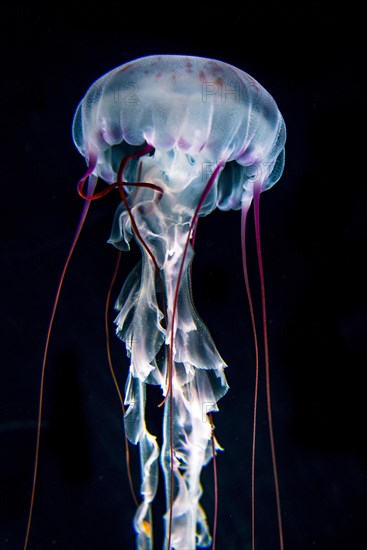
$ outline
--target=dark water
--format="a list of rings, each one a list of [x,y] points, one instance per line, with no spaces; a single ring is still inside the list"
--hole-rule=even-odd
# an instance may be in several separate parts
[[[268,308],[273,410],[286,550],[365,548],[367,470],[365,434],[366,299],[364,288],[366,273],[361,261],[366,247],[364,153],[360,132],[362,109],[361,57],[358,13],[330,11],[319,2],[302,5],[274,3],[269,7],[250,3],[246,9],[218,4],[198,12],[199,6],[181,5],[177,16],[170,12],[171,24],[164,23],[157,6],[110,4],[97,8],[59,7],[59,14],[35,3],[13,6],[4,26],[5,56],[3,71],[5,152],[2,162],[2,314],[2,379],[0,387],[0,549],[22,549],[30,493],[41,359],[55,288],[82,205],[74,189],[85,167],[71,140],[71,122],[76,106],[90,84],[108,70],[138,56],[156,53],[184,53],[222,59],[250,73],[274,96],[287,124],[286,167],[281,181],[261,198],[262,237]],[[114,264],[114,250],[106,244],[116,204],[112,197],[94,206],[72,261],[55,323],[48,364],[38,487],[29,549],[92,550],[134,549],[131,523],[135,509],[126,480],[121,413],[106,361],[103,320],[105,297]],[[227,364],[230,389],[214,419],[217,437],[225,450],[218,455],[219,507],[217,550],[250,549],[250,470],[254,355],[241,267],[239,213],[214,213],[199,224],[193,272],[193,299]],[[256,516],[257,550],[278,549],[276,514],[262,374],[261,381],[256,480]],[[211,524],[213,516],[212,470],[210,464],[203,475],[204,503]],[[115,340],[112,351],[122,385],[128,368],[123,348]],[[151,430],[160,437],[159,395],[150,395]],[[157,541],[162,539],[163,493],[160,488],[154,511]],[[250,273],[255,295],[259,299],[252,229],[249,233]],[[123,256],[120,284],[139,257],[137,249]],[[138,486],[137,455],[133,452],[133,473]]]

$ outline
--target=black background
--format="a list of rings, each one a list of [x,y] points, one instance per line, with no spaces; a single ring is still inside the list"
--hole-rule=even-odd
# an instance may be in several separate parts
[[[2,298],[0,417],[0,549],[22,549],[30,494],[42,352],[59,275],[83,205],[76,193],[76,182],[86,168],[71,139],[71,124],[75,108],[89,86],[105,72],[138,56],[162,53],[197,55],[228,61],[252,75],[273,95],[287,124],[286,167],[281,181],[261,198],[261,225],[268,309],[273,411],[286,550],[365,548],[367,465],[365,434],[366,305],[365,282],[366,223],[365,146],[363,136],[364,92],[363,17],[350,3],[338,8],[316,1],[304,3],[185,3],[168,6],[117,2],[69,6],[13,3],[11,7],[2,6],[2,71],[1,250]],[[112,197],[93,205],[66,278],[55,323],[47,368],[39,478],[29,549],[134,549],[131,523],[135,508],[126,482],[121,413],[106,361],[103,319],[105,297],[115,261],[114,248],[106,244],[116,203]],[[250,549],[250,458],[254,352],[241,268],[239,213],[215,212],[199,224],[193,274],[193,294],[199,312],[211,331],[220,353],[228,364],[227,376],[231,388],[215,416],[216,434],[225,451],[218,456],[219,497],[218,550]],[[262,375],[261,379],[256,492],[256,549],[278,549],[275,507]],[[205,488],[204,504],[212,524],[213,506],[212,474],[210,465],[203,476]],[[253,230],[249,230],[250,273],[255,296],[259,300]],[[128,367],[121,344],[113,340],[113,354],[122,384]],[[155,507],[157,548],[161,547],[162,491]],[[120,285],[138,257],[136,249],[123,257]],[[150,429],[159,436],[161,421],[152,394]]]

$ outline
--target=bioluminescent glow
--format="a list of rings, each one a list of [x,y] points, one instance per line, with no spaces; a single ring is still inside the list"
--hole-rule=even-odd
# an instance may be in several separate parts
[[[259,214],[259,195],[278,181],[283,171],[286,133],[283,119],[274,100],[264,88],[245,72],[220,61],[196,57],[166,55],[141,58],[112,70],[91,86],[76,111],[73,127],[74,143],[86,161],[88,168],[78,187],[80,193],[85,199],[85,208],[74,243],[79,233],[90,202],[115,189],[121,199],[114,219],[110,242],[121,251],[128,251],[132,240],[138,242],[142,258],[126,280],[117,301],[116,334],[124,342],[130,362],[124,397],[124,417],[126,436],[130,443],[139,446],[141,467],[140,496],[135,516],[136,547],[142,550],[153,549],[152,508],[157,489],[161,467],[166,492],[165,549],[186,550],[215,545],[216,519],[210,528],[200,501],[203,490],[200,480],[202,470],[215,456],[220,447],[214,435],[212,413],[218,411],[218,401],[229,391],[225,374],[226,365],[193,304],[191,289],[191,267],[194,256],[196,228],[200,217],[208,215],[216,208],[224,210],[242,210],[242,246],[245,286],[248,294],[256,352],[256,380],[253,445],[253,482],[255,454],[258,369],[258,341],[246,265],[245,228],[247,212],[254,200],[256,233],[262,294],[265,361],[270,436],[277,503],[280,548],[283,544],[279,493],[271,415],[264,284],[260,245]],[[163,422],[163,443],[160,449],[155,434],[149,433],[146,423],[149,407],[146,397],[147,384],[159,386],[162,392]],[[107,185],[101,192],[95,187],[101,179]],[[254,504],[252,526],[254,531]]]

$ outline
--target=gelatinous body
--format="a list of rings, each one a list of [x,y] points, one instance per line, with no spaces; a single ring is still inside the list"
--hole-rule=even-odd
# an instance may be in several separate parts
[[[115,69],[94,83],[80,104],[75,116],[73,132],[75,144],[88,163],[89,193],[93,192],[98,177],[109,184],[122,183],[124,199],[116,212],[110,242],[122,250],[128,250],[134,237],[141,248],[142,259],[126,280],[117,302],[117,334],[125,343],[130,365],[126,388],[125,426],[128,439],[139,446],[141,459],[141,501],[134,519],[138,549],[152,548],[151,506],[157,491],[159,459],[164,473],[167,503],[165,546],[181,550],[210,545],[211,539],[205,513],[200,504],[202,489],[200,481],[201,468],[210,461],[218,444],[212,441],[212,426],[207,414],[217,410],[217,402],[228,390],[225,374],[225,365],[207,329],[194,308],[191,291],[190,268],[194,253],[195,232],[198,219],[214,210],[248,209],[255,193],[269,188],[281,177],[284,161],[285,125],[273,98],[252,78],[242,71],[225,63],[205,58],[166,55],[141,58]],[[158,448],[156,437],[146,428],[146,384],[160,385],[164,398],[163,449]]]

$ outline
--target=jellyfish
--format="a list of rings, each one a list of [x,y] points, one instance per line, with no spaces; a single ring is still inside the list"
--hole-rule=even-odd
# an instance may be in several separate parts
[[[128,251],[133,240],[140,247],[141,259],[128,276],[116,302],[116,334],[124,343],[130,365],[126,380],[124,425],[127,439],[139,448],[141,477],[140,498],[134,519],[137,549],[146,550],[153,548],[152,507],[162,471],[166,498],[164,549],[191,550],[212,545],[212,536],[205,512],[200,502],[202,494],[201,472],[221,448],[214,434],[213,413],[218,411],[218,401],[228,392],[225,370],[227,366],[217,349],[207,328],[195,308],[191,288],[191,274],[198,220],[218,208],[225,211],[242,209],[242,246],[245,280],[253,316],[246,266],[245,230],[247,213],[253,201],[258,224],[259,196],[279,180],[283,170],[286,133],[283,119],[272,96],[255,80],[242,70],[223,62],[211,59],[176,55],[161,55],[140,58],[116,68],[95,82],[89,89],[77,108],[73,124],[73,139],[78,150],[86,160],[87,170],[77,187],[86,205],[115,188],[120,199],[113,223],[109,242],[121,251]],[[148,413],[147,384],[161,387],[163,416],[162,445],[159,449],[156,435],[149,432],[146,421]],[[260,248],[259,225],[255,234]],[[100,181],[106,186],[99,192]]]

